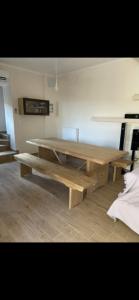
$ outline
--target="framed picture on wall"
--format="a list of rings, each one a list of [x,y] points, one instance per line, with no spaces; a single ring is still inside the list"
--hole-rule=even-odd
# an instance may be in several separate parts
[[[19,114],[30,115],[49,115],[50,109],[49,110],[50,105],[49,100],[44,100],[28,98],[19,98],[18,101],[19,110]]]

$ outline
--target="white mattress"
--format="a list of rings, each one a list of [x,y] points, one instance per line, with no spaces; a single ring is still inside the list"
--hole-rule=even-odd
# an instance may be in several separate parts
[[[136,168],[134,171],[127,173],[124,175],[125,187],[124,191],[118,195],[118,197],[113,203],[107,212],[108,216],[109,216],[114,219],[119,219],[122,221],[133,230],[138,234],[139,234],[139,168]]]

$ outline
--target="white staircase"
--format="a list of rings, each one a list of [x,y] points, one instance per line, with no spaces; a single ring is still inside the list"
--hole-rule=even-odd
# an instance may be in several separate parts
[[[18,153],[18,151],[15,151],[10,148],[10,138],[8,134],[4,131],[0,131],[0,163],[10,162],[14,160],[14,154]]]

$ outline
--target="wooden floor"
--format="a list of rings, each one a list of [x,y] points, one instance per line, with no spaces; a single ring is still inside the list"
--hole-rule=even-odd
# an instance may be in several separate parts
[[[114,223],[106,214],[106,212],[117,195],[123,189],[123,182],[115,182],[97,190],[90,195],[78,206],[68,211],[68,189],[61,184],[51,180],[35,172],[25,178],[19,178],[19,164],[15,162],[0,164],[0,242],[139,242],[139,236],[131,230],[124,224],[120,221]]]

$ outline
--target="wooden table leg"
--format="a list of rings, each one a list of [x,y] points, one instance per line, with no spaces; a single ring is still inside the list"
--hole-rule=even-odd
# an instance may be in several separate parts
[[[55,155],[52,150],[40,147],[38,148],[39,156],[39,157],[47,160],[53,162],[57,162],[57,159]]]
[[[107,185],[108,179],[108,174],[109,166],[108,164],[104,165],[100,165],[89,161],[87,161],[86,168],[86,175],[87,175],[94,178],[95,180],[96,178],[97,183],[95,187],[94,186],[94,190],[99,187],[104,186],[106,183]]]

